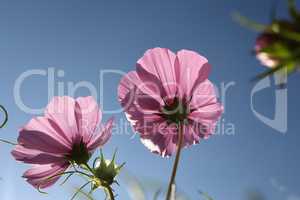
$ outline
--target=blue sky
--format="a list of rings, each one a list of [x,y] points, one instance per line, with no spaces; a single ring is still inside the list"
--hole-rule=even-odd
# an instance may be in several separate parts
[[[249,82],[251,78],[264,70],[250,53],[255,40],[256,33],[241,27],[232,20],[231,13],[237,11],[257,21],[269,22],[269,11],[274,1],[270,0],[254,0],[250,1],[220,0],[161,1],[131,0],[133,1],[71,0],[18,1],[12,0],[0,0],[0,103],[7,107],[10,117],[7,127],[0,132],[2,138],[16,140],[19,128],[26,123],[34,115],[23,112],[14,99],[15,81],[23,72],[34,69],[45,70],[52,68],[65,71],[63,77],[55,76],[55,96],[59,84],[63,84],[66,89],[68,82],[88,81],[96,87],[102,107],[107,110],[120,108],[117,98],[117,86],[121,77],[117,75],[106,76],[101,86],[99,81],[100,71],[107,70],[119,70],[125,72],[133,70],[137,60],[147,49],[159,46],[169,48],[175,51],[182,49],[190,49],[198,52],[207,57],[213,68],[210,78],[219,89],[222,84],[233,84],[226,93],[225,112],[222,119],[226,126],[234,125],[234,135],[217,135],[191,148],[184,150],[177,179],[178,186],[193,199],[198,199],[197,190],[201,189],[217,199],[239,200],[244,198],[246,192],[253,189],[261,190],[270,200],[291,199],[300,195],[299,187],[299,146],[300,142],[299,125],[299,75],[289,77],[288,88],[287,132],[282,134],[263,123],[255,116],[250,106],[251,92],[256,84]],[[116,130],[112,139],[105,147],[104,152],[109,157],[117,146],[119,162],[127,161],[126,168],[134,175],[160,181],[164,183],[168,181],[173,159],[164,159],[151,153],[142,145],[137,137],[131,138],[132,134],[119,134]],[[68,199],[71,195],[70,185],[63,187],[56,185],[48,191],[49,195],[43,195],[37,192],[20,177],[29,166],[14,161],[10,155],[11,147],[1,143],[0,170],[0,188],[1,200],[30,199]],[[25,103],[31,107],[38,108],[46,106],[48,90],[46,76],[34,76],[25,81],[21,88],[21,96]],[[256,110],[272,119],[274,112],[276,86],[272,86],[256,94],[253,103]],[[285,1],[278,3],[278,16],[287,17]],[[121,199],[129,199],[121,182],[121,187],[115,187]],[[75,96],[88,95],[88,90],[82,89],[76,92]],[[117,113],[115,119],[125,121],[124,113]],[[103,199],[102,193],[98,192],[97,199]],[[109,118],[112,114],[106,114],[105,119]],[[77,184],[79,180],[72,181]],[[67,88],[64,94],[68,94]]]

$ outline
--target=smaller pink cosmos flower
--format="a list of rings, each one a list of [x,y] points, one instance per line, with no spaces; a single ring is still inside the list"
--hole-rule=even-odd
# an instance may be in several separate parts
[[[263,49],[269,47],[274,44],[274,43],[279,41],[279,39],[277,35],[268,33],[263,33],[257,37],[255,46],[254,51],[255,49],[256,58],[260,61],[262,65],[271,68],[273,68],[279,65],[279,59],[274,56],[270,55],[270,53],[263,52]]]
[[[65,172],[72,162],[78,165],[87,163],[91,155],[97,147],[102,146],[108,141],[111,136],[111,131],[114,119],[110,119],[105,125],[100,128],[102,114],[96,102],[93,97],[81,97],[76,99],[66,96],[63,97],[54,97],[47,107],[44,116],[34,118],[20,130],[20,134],[18,140],[18,144],[12,152],[15,159],[29,164],[33,164],[32,168],[25,172],[23,176],[32,185],[37,188],[45,188],[54,184],[60,176],[50,179],[49,178]]]
[[[182,50],[175,54],[167,48],[155,48],[147,51],[142,58],[137,61],[136,71],[132,71],[123,77],[119,85],[118,92],[119,101],[124,109],[127,117],[133,126],[134,130],[139,133],[143,144],[153,152],[165,156],[170,156],[176,151],[178,142],[179,135],[178,124],[182,124],[184,133],[183,146],[189,146],[198,143],[201,139],[209,137],[214,130],[216,123],[223,111],[222,105],[218,102],[213,85],[208,79],[210,67],[206,58],[193,51],[187,50]]]

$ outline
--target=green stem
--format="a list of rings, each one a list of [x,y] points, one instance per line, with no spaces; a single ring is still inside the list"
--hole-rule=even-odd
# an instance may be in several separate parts
[[[107,190],[110,200],[115,200],[113,191],[110,185],[107,185],[103,187]]]
[[[78,189],[77,190],[73,196],[72,196],[71,200],[74,200],[77,195],[81,192],[82,192],[82,191],[85,187],[91,183],[91,181],[88,182],[83,185]]]
[[[115,200],[113,191],[110,185],[106,184],[101,186],[105,187],[104,188],[108,193],[110,200]],[[83,165],[96,177],[95,171],[86,163]]]
[[[84,165],[95,177],[95,173],[93,169],[86,163]]]
[[[0,139],[0,142],[7,143],[5,144],[13,145],[14,146],[18,144],[15,143],[4,139]]]
[[[168,188],[167,197],[166,195],[166,200],[172,200],[170,199],[172,192],[172,187],[175,183],[175,180],[177,172],[179,162],[180,158],[181,152],[183,141],[183,122],[179,123],[178,139],[177,148],[176,156],[173,167],[172,173],[169,184]]]

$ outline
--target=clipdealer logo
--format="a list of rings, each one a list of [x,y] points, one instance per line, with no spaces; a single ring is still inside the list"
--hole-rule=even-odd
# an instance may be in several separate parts
[[[266,89],[272,87],[272,77],[268,76],[257,82],[253,88],[251,92],[251,109],[254,115],[262,122],[268,126],[281,133],[287,133],[288,129],[288,110],[287,112],[288,106],[288,92],[286,87],[282,86],[286,84],[287,82],[287,78],[286,73],[279,73],[281,74],[275,73],[277,74],[273,75],[275,87],[275,98],[274,117],[272,118],[265,116],[255,109],[253,101],[255,94],[262,92]]]
[[[111,69],[101,70],[99,74],[99,85],[97,86],[91,82],[87,81],[71,82],[73,81],[65,82],[64,83],[65,71],[53,68],[46,69],[34,69],[28,70],[20,74],[15,81],[13,94],[16,105],[24,112],[30,114],[42,114],[44,109],[45,108],[32,108],[30,105],[26,105],[22,97],[22,85],[31,78],[35,76],[41,76],[47,78],[47,94],[48,92],[47,100],[49,101],[56,95],[61,96],[65,95],[74,96],[76,92],[81,89],[88,90],[91,96],[92,96],[96,99],[100,100],[100,105],[104,106],[104,91],[103,86],[105,83],[105,77],[107,78],[111,76],[121,76],[126,74],[126,72]],[[286,133],[288,128],[287,125],[287,89],[279,86],[287,82],[287,78],[281,75],[277,74],[273,76],[276,87],[275,92],[275,98],[274,117],[270,118],[259,112],[255,107],[254,103],[255,95],[259,93],[263,93],[265,89],[268,89],[272,88],[272,77],[267,77],[257,82],[252,89],[250,95],[250,108],[256,118],[263,123],[275,130],[282,133]],[[226,105],[226,97],[228,97],[228,89],[235,86],[236,82],[232,81],[228,83],[221,83],[220,88],[216,87],[216,91],[225,108]],[[231,133],[227,135],[232,135],[235,131],[234,124],[230,122],[226,122],[223,118],[220,123],[222,131],[227,130]],[[104,113],[109,114],[114,114],[122,112],[122,108],[118,108],[111,110],[105,110],[102,108]]]

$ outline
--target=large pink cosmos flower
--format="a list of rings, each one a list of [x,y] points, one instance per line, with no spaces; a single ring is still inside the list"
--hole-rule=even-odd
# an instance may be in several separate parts
[[[33,167],[24,173],[23,177],[32,185],[37,188],[45,188],[54,184],[60,176],[50,179],[49,178],[57,175],[67,170],[71,162],[79,165],[87,163],[91,155],[96,148],[105,144],[111,136],[111,131],[114,119],[110,119],[104,126],[100,128],[99,123],[101,122],[102,114],[96,102],[93,97],[83,97],[76,99],[65,96],[63,97],[55,97],[46,108],[45,115],[41,117],[34,118],[20,130],[20,134],[18,140],[18,144],[12,152],[16,160],[26,163],[33,164]]]
[[[118,90],[118,97],[129,121],[132,123],[134,130],[140,134],[143,144],[153,152],[165,156],[171,156],[176,150],[178,138],[178,123],[184,123],[183,128],[184,136],[182,145],[187,146],[198,143],[203,138],[208,138],[214,130],[217,121],[223,111],[223,107],[217,100],[213,84],[207,79],[210,71],[210,66],[207,59],[193,51],[185,50],[179,51],[176,55],[168,49],[162,48],[155,48],[147,51],[142,58],[137,61],[136,71],[132,71],[125,75],[121,81]]]

